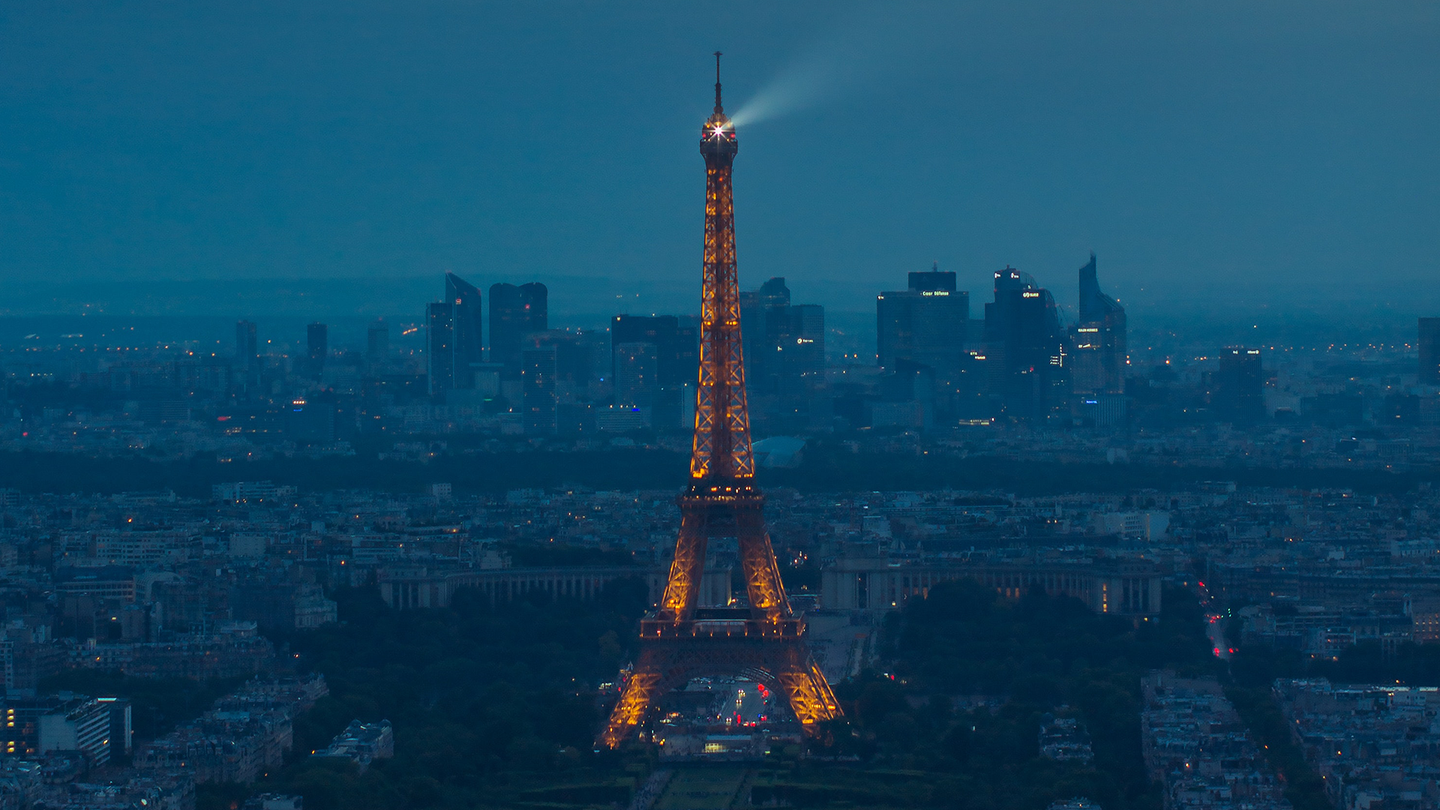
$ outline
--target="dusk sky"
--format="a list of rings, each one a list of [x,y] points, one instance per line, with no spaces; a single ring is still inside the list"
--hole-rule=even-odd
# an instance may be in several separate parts
[[[957,272],[975,307],[988,298],[989,273],[1010,263],[1073,302],[1076,269],[1097,251],[1102,283],[1125,301],[1215,299],[1235,284],[1250,302],[1356,301],[1393,306],[1406,317],[1440,310],[1440,7],[1432,2],[1042,2],[837,5],[833,3],[507,3],[348,0],[304,3],[12,2],[0,6],[0,314],[46,310],[47,284],[78,291],[127,281],[152,290],[176,280],[353,279],[361,296],[367,279],[415,279],[417,308],[450,269],[484,287],[497,280],[547,280],[557,311],[603,311],[616,296],[642,295],[640,308],[697,309],[704,178],[696,134],[712,103],[713,50],[723,49],[726,110],[740,117],[736,196],[741,285],[785,275],[797,299],[857,313],[932,261]]]

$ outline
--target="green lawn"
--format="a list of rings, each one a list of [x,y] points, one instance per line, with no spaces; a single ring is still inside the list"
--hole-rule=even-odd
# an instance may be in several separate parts
[[[723,810],[730,807],[743,783],[746,773],[744,769],[720,769],[704,768],[678,771],[656,805],[656,810]]]

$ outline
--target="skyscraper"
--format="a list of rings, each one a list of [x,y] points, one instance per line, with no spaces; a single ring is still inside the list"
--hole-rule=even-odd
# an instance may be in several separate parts
[[[744,336],[744,351],[747,381],[751,394],[760,396],[775,393],[778,386],[778,376],[783,358],[775,356],[782,350],[789,323],[790,293],[783,277],[775,277],[768,280],[756,290],[740,292],[739,299]]]
[[[380,363],[389,356],[389,329],[385,323],[378,321],[369,326],[367,332],[367,360],[372,363]]]
[[[1126,314],[1119,302],[1103,293],[1099,287],[1096,274],[1096,257],[1092,251],[1088,264],[1079,269],[1079,322],[1073,332],[1072,389],[1077,401],[1077,413],[1084,421],[1101,426],[1120,424],[1124,419],[1124,387],[1128,358],[1126,336]]]
[[[522,348],[522,399],[524,432],[529,435],[554,435],[557,431],[556,364],[557,353],[554,346]]]
[[[259,355],[258,350],[258,340],[256,323],[248,320],[239,320],[236,325],[236,353],[237,365],[243,368],[248,368],[257,364]]]
[[[524,337],[530,333],[544,331],[548,328],[548,291],[544,284],[533,282],[518,286],[500,283],[492,285],[489,291],[490,341],[491,361],[502,365],[508,379],[520,378]]]
[[[758,290],[740,292],[741,321],[744,326],[744,352],[752,416],[761,430],[780,431],[803,429],[810,420],[813,395],[824,385],[824,310],[820,305],[792,305],[790,292],[782,276],[767,280]]]
[[[825,317],[823,305],[799,304],[789,306],[787,333],[785,337],[785,360],[782,374],[786,379],[812,381],[818,384],[824,381],[825,361]]]
[[[610,333],[611,343],[610,377],[615,387],[617,405],[630,404],[621,393],[629,383],[622,380],[622,365],[634,361],[634,348],[620,349],[631,344],[650,344],[654,357],[654,369],[647,379],[653,425],[665,429],[682,427],[683,391],[687,384],[693,386],[698,376],[698,336],[696,327],[674,316],[650,316],[618,315],[612,318]]]
[[[326,324],[317,322],[309,324],[306,331],[307,339],[307,348],[308,372],[311,377],[317,379],[321,377],[328,354],[328,328]]]
[[[427,349],[426,354],[428,391],[432,397],[441,398],[445,392],[455,388],[456,355],[455,348],[455,305],[449,300],[428,304],[426,315],[426,332]]]
[[[985,305],[985,330],[986,352],[994,372],[992,383],[1000,397],[1005,414],[1014,419],[1034,421],[1046,419],[1063,406],[1068,406],[1068,377],[1066,342],[1057,307],[1049,291],[1039,286],[1030,275],[1008,267],[994,274],[994,301]]]
[[[1210,401],[1216,416],[1225,421],[1248,424],[1263,420],[1266,414],[1263,396],[1263,370],[1261,350],[1241,347],[1231,347],[1220,351],[1218,371],[1213,375]]]
[[[656,346],[657,385],[669,387],[695,381],[698,369],[698,338],[695,328],[675,316],[640,316],[623,314],[614,316],[611,321],[612,377],[617,373],[617,356],[613,353],[618,346],[629,343],[650,343]]]
[[[1419,318],[1419,382],[1423,385],[1440,385],[1440,317]]]
[[[656,344],[648,342],[628,342],[619,344],[614,349],[615,372],[614,381],[615,405],[622,407],[652,409],[659,391],[657,349]]]
[[[432,397],[442,397],[447,390],[474,388],[476,371],[483,365],[481,295],[479,290],[454,274],[447,272],[445,276],[445,296],[442,301],[426,305],[428,391]]]
[[[607,339],[598,338],[595,330],[568,330],[552,329],[541,332],[531,332],[525,339],[523,348],[553,348],[556,354],[555,375],[557,397],[561,403],[584,392],[596,378],[610,379],[610,349]],[[489,362],[484,368],[494,369],[497,365]]]
[[[877,297],[877,359],[880,366],[894,373],[901,361],[927,366],[932,370],[937,386],[950,391],[956,384],[966,356],[966,332],[969,315],[968,292],[957,291],[955,272],[929,271],[908,273],[908,290],[884,292]]]
[[[445,277],[446,285],[446,301],[453,306],[454,388],[472,388],[472,369],[484,362],[482,321],[482,298],[479,290],[453,273],[447,273]]]

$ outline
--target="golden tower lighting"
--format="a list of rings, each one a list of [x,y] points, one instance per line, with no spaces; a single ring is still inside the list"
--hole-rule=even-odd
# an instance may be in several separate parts
[[[743,361],[735,243],[732,168],[738,145],[734,126],[723,111],[717,51],[714,113],[702,124],[700,150],[706,165],[706,181],[700,362],[689,488],[679,499],[682,522],[665,591],[658,610],[641,621],[640,652],[622,694],[597,742],[611,748],[637,736],[649,706],[660,696],[695,677],[732,675],[767,682],[782,693],[807,734],[817,734],[821,723],[842,714],[830,686],[809,653],[804,618],[793,613],[785,593],[763,517],[764,498],[753,484],[755,465],[750,435]],[[737,538],[749,607],[736,610],[697,607],[708,538],[719,535]]]

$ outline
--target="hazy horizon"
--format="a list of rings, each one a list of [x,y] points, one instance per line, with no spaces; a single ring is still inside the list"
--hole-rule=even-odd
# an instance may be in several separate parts
[[[146,2],[125,5],[8,7],[0,22],[0,317],[79,314],[89,305],[146,315],[286,316],[308,305],[316,317],[419,314],[449,269],[484,287],[496,281],[546,280],[557,317],[589,317],[618,312],[694,312],[698,302],[702,167],[694,136],[712,101],[713,49],[725,50],[726,107],[740,120],[736,186],[741,286],[784,275],[797,301],[820,303],[837,313],[873,311],[873,296],[938,260],[971,294],[973,314],[989,296],[989,273],[1010,264],[1031,273],[1063,303],[1074,303],[1075,270],[1096,250],[1101,282],[1143,325],[1150,307],[1205,321],[1213,315],[1340,313],[1359,322],[1440,313],[1435,234],[1440,232],[1440,50],[1440,10],[1430,4],[1240,3],[1167,5],[1024,3],[999,9],[901,4],[880,15],[863,6],[733,4],[716,13],[652,4],[610,10],[569,3],[538,9],[445,2],[174,8]]]

